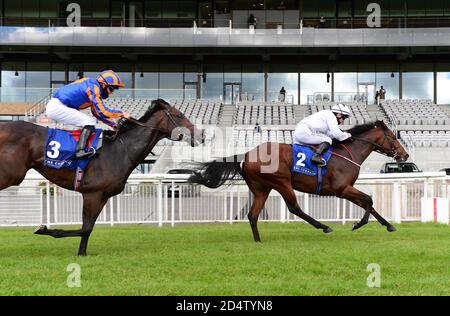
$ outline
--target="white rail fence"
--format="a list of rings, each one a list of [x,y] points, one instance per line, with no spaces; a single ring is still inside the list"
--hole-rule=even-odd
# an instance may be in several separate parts
[[[110,199],[99,216],[97,223],[113,225],[131,223],[144,223],[162,225],[167,224],[213,222],[226,222],[230,223],[246,221],[252,198],[245,183],[241,182],[213,190],[197,185],[188,184],[184,175],[132,175],[122,193]],[[40,176],[27,176],[20,186],[11,187],[0,192],[0,226],[29,226],[41,224],[52,225],[77,225],[82,223],[82,197],[80,193],[59,188]],[[407,221],[420,221],[423,212],[433,212],[432,207],[422,206],[422,198],[427,197],[447,198],[447,213],[450,208],[448,201],[450,190],[450,178],[443,173],[434,173],[388,175],[387,174],[361,175],[355,186],[372,197],[375,209],[385,218],[395,223]],[[334,197],[323,197],[298,192],[297,196],[302,209],[307,213],[318,220],[344,223],[359,220],[363,215],[364,210],[348,201]],[[270,195],[259,218],[262,221],[276,221],[280,222],[301,221],[298,217],[290,213],[280,195],[274,191]]]

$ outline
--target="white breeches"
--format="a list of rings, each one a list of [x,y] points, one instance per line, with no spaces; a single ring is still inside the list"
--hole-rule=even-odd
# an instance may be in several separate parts
[[[330,144],[332,143],[332,139],[328,136],[324,134],[312,132],[307,126],[303,124],[299,124],[296,128],[294,132],[293,138],[293,142],[297,144],[302,144],[315,145],[319,144],[323,142],[327,142]]]
[[[60,100],[56,98],[51,98],[46,107],[46,115],[50,118],[60,123],[72,125],[79,127],[83,127],[87,125],[95,125],[97,120],[93,117],[85,114],[75,109],[69,107],[60,102]]]

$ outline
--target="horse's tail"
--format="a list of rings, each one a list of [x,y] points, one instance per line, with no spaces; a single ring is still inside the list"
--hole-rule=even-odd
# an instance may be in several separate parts
[[[233,156],[220,158],[216,160],[210,162],[202,163],[194,163],[194,175],[189,177],[188,182],[193,183],[201,184],[209,188],[218,188],[230,180],[229,184],[241,179],[240,175],[243,176],[243,172],[241,168],[241,163],[244,159],[244,155],[235,155]]]

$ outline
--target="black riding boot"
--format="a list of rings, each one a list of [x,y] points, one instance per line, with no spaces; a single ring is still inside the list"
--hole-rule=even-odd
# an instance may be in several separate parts
[[[95,130],[95,127],[91,125],[88,125],[84,126],[81,132],[79,141],[78,141],[76,149],[76,157],[77,159],[81,159],[86,158],[94,154],[96,152],[85,152],[84,150],[86,146],[88,140],[91,135]]]
[[[323,142],[318,145],[315,151],[314,155],[311,160],[316,164],[321,167],[326,165],[326,163],[321,157],[322,154],[326,152],[330,145],[328,142]]]

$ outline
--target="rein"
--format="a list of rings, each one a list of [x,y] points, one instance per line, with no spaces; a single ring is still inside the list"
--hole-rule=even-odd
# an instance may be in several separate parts
[[[341,158],[353,164],[359,168],[361,168],[361,165],[355,162],[352,153],[345,145],[341,144],[340,144],[349,154],[351,158],[351,159],[348,158],[342,155],[338,154],[333,151],[330,153],[333,155]]]
[[[142,127],[155,130],[161,132],[165,132],[163,129],[157,128],[150,126],[148,126],[138,120],[134,118],[130,117],[131,118],[125,118],[125,120],[135,124],[141,127]],[[181,127],[181,126],[177,124],[173,118],[173,116],[170,112],[170,110],[174,107],[172,106],[171,105],[170,109],[165,111],[165,113],[174,126],[177,128]],[[179,135],[181,136],[177,139],[173,139],[169,137],[165,137],[172,141],[180,141],[182,138],[182,134]],[[120,128],[118,128],[112,139],[116,139],[120,130]],[[194,126],[192,123],[191,125],[186,128],[188,128]]]
[[[351,138],[365,142],[371,144],[375,147],[374,151],[387,156],[391,158],[390,154],[395,159],[398,154],[396,150],[397,148],[392,149],[391,147],[389,154],[381,150],[385,149],[383,147],[383,146],[376,143],[375,142],[365,138],[357,137],[352,136]],[[350,159],[342,155],[332,152],[332,155],[334,155],[343,159],[355,165],[360,169],[361,165],[355,162],[352,153],[344,144],[340,144],[349,154],[351,158]],[[392,141],[389,140],[389,137],[383,130],[385,137],[383,140],[383,144],[386,139],[387,139],[392,148]]]
[[[371,144],[375,147],[374,151],[386,156],[391,157],[395,159],[398,155],[397,151],[398,147],[393,147],[393,140],[387,135],[385,131],[383,131],[384,135],[385,136],[381,145],[378,144],[372,141],[365,138],[356,137],[352,137],[353,139],[363,141]],[[390,147],[390,151],[388,152],[383,151],[383,145],[386,139],[389,143]]]

